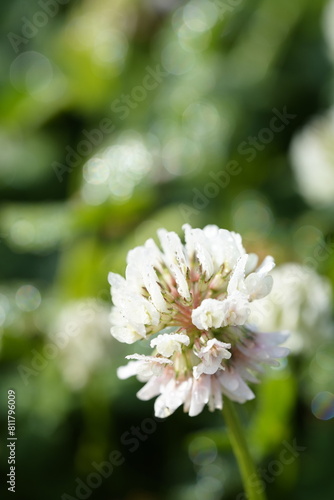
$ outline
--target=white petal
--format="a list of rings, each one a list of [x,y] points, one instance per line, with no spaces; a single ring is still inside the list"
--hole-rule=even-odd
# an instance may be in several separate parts
[[[246,275],[247,275],[253,271],[256,267],[258,263],[258,257],[256,254],[252,253],[250,254],[248,254],[248,258],[245,271]]]
[[[250,300],[255,300],[263,298],[268,295],[271,291],[273,284],[273,277],[267,274],[272,270],[275,265],[273,258],[268,255],[258,269],[254,272],[248,275],[245,281],[245,286],[249,295]]]
[[[222,410],[223,406],[223,401],[222,397],[221,388],[219,381],[215,376],[211,376],[213,377],[210,377],[211,385],[209,404],[209,410],[212,411],[216,409]]]
[[[117,273],[109,272],[108,277],[108,281],[110,285],[116,289],[121,288],[119,287],[124,286],[125,282],[125,279]]]
[[[188,267],[186,256],[184,252],[184,248],[178,235],[174,232],[169,232],[163,229],[158,230],[158,234],[165,256],[168,261],[177,263],[178,266],[184,275],[186,274]]]
[[[204,372],[204,368],[205,368],[203,363],[199,363],[199,364],[193,367],[193,375],[194,379],[199,379],[199,378]]]
[[[244,325],[249,317],[250,311],[249,304],[247,299],[244,294],[237,291],[235,291],[222,302],[224,306],[224,317],[221,326],[229,326]]]
[[[245,250],[242,245],[242,241],[241,236],[237,233],[231,232],[224,229],[219,229],[218,234],[217,240],[212,242],[212,248],[215,253],[217,261],[220,262],[220,265],[224,264],[227,270],[230,270],[234,268],[239,258],[245,254]]]
[[[137,332],[129,325],[130,326],[112,326],[110,331],[112,336],[117,340],[123,343],[130,344],[131,344],[145,337],[141,335]]]
[[[214,338],[208,341],[206,345],[199,352],[195,353],[203,362],[193,368],[193,374],[195,379],[198,379],[202,373],[212,375],[216,373],[220,369],[224,369],[221,365],[223,359],[227,359],[231,358],[231,352],[227,349],[231,348],[231,344],[227,344],[220,341]]]
[[[219,328],[224,320],[225,315],[225,311],[224,307],[223,302],[215,299],[206,299],[202,301],[201,305],[192,311],[192,322],[198,329],[203,330],[207,330],[211,328]]]
[[[192,388],[191,399],[189,410],[189,416],[197,416],[203,410],[204,406],[208,403],[210,395],[211,385],[210,380],[210,376],[202,375],[198,380],[194,380]]]
[[[245,284],[250,300],[255,300],[263,298],[267,296],[271,292],[273,284],[273,280],[272,276],[268,275],[266,276],[262,276],[257,273],[251,273],[245,280]]]
[[[215,271],[215,267],[211,253],[210,244],[209,240],[201,229],[192,229],[190,225],[186,224],[183,227],[185,234],[186,245],[187,251],[189,258],[190,258],[195,254],[203,270],[206,279],[210,279]]]
[[[119,379],[126,379],[132,376],[137,375],[138,371],[138,361],[132,361],[127,364],[128,365],[122,366],[120,366],[117,370],[117,375]]]
[[[190,298],[189,288],[186,278],[188,267],[187,259],[184,252],[184,248],[177,234],[173,232],[168,232],[163,229],[158,230],[158,234],[164,253],[164,257],[167,265],[176,280],[178,291],[182,297],[189,301]]]
[[[240,257],[231,275],[227,290],[228,294],[229,295],[236,291],[240,291],[244,292],[246,291],[244,286],[245,270],[248,259],[248,255],[246,254]]]
[[[136,361],[131,361],[125,366],[119,367],[117,371],[118,377],[122,379],[127,378],[134,375],[137,375],[140,381],[146,381],[155,375],[159,375],[163,372],[164,365],[171,365],[174,363],[172,361],[164,358],[159,358],[151,356],[147,356],[139,354],[126,355],[126,359],[134,360]]]
[[[258,273],[262,275],[267,275],[275,266],[275,262],[272,256],[267,256],[263,261],[261,265],[258,267],[257,272]]]
[[[156,347],[158,352],[167,358],[173,355],[175,351],[181,352],[181,344],[189,345],[190,340],[188,336],[184,334],[162,334],[151,340],[150,347]]]
[[[174,363],[170,360],[162,357],[148,356],[140,354],[134,353],[134,354],[126,356],[126,359],[143,361],[149,363],[168,364],[172,364]]]
[[[128,263],[126,271],[126,276],[127,282],[141,293],[144,286],[147,290],[151,300],[156,309],[161,312],[167,312],[167,304],[162,294],[161,289],[158,283],[158,278],[153,266],[154,258],[151,251],[149,249],[142,247],[137,247],[129,252],[127,258]]]
[[[152,238],[150,238],[145,242],[144,246],[149,252],[151,260],[153,266],[161,271],[163,266],[164,260],[163,255],[159,248],[156,244]]]
[[[146,401],[160,394],[161,386],[161,377],[152,376],[150,379],[137,393],[137,397],[141,400]]]
[[[139,295],[133,294],[129,292],[125,293],[125,292],[115,297],[115,300],[113,296],[114,303],[125,317],[127,320],[139,333],[144,335],[146,330],[144,325],[152,325],[157,326],[160,322],[160,314],[151,302]]]
[[[154,406],[155,410],[155,416],[160,418],[164,418],[170,415],[180,406],[185,402],[191,389],[193,379],[189,378],[184,381],[178,382],[173,379],[164,387],[163,392],[157,399]]]
[[[217,237],[219,232],[219,228],[217,225],[211,224],[210,225],[206,225],[203,229],[203,232],[208,239],[218,238]]]
[[[208,340],[206,346],[201,349],[201,352],[204,354],[208,352],[214,348],[218,349],[219,351],[223,351],[227,358],[228,360],[231,356],[230,353],[225,350],[231,348],[231,344],[222,342],[215,338],[212,339]],[[201,356],[199,355],[199,357],[203,357]]]

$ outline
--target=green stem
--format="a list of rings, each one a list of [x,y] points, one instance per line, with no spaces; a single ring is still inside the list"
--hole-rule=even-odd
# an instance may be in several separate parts
[[[232,402],[225,396],[224,403],[223,414],[226,422],[230,441],[238,463],[246,494],[248,500],[266,500],[261,481],[256,470],[255,465],[250,454],[243,430],[239,418]]]

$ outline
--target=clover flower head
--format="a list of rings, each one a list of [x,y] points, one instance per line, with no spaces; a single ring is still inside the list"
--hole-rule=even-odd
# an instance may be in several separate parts
[[[108,274],[114,306],[111,313],[111,333],[117,340],[130,344],[141,339],[151,338],[150,345],[154,349],[151,356],[135,354],[126,357],[132,361],[118,369],[118,376],[123,379],[135,374],[140,381],[147,382],[136,395],[144,401],[158,396],[155,402],[155,414],[159,417],[170,416],[181,404],[191,417],[199,414],[207,403],[211,411],[223,408],[222,394],[240,403],[254,398],[254,394],[248,386],[248,382],[258,382],[257,374],[263,371],[263,364],[278,365],[277,359],[288,354],[288,349],[278,346],[286,339],[286,333],[261,333],[248,323],[252,302],[263,298],[270,292],[273,282],[270,272],[274,266],[273,258],[268,256],[258,268],[257,255],[246,253],[240,235],[209,224],[203,229],[194,229],[187,224],[183,226],[185,236],[184,245],[176,233],[160,229],[158,233],[161,249],[150,238],[145,244],[130,251],[128,255],[125,278],[113,273]]]

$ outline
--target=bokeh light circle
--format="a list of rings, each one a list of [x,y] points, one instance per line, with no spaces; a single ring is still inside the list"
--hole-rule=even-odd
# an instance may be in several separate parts
[[[8,299],[5,295],[1,294],[0,295],[0,327],[4,325],[5,325],[10,306]]]
[[[89,183],[95,185],[103,184],[108,178],[110,173],[109,167],[106,161],[101,158],[93,157],[84,165],[83,172],[84,179]]]
[[[195,63],[195,59],[192,53],[187,52],[183,50],[177,42],[171,42],[165,46],[162,52],[161,57],[162,64],[165,70],[172,74],[177,75],[182,75],[188,73],[193,67]]]
[[[213,463],[217,456],[217,448],[215,443],[213,440],[206,437],[196,437],[190,442],[188,449],[188,453],[191,461],[196,465],[207,465]]]
[[[41,302],[41,295],[38,289],[31,285],[25,285],[20,287],[16,293],[15,300],[18,307],[23,311],[28,312],[36,310],[40,306]]]
[[[54,73],[52,64],[48,58],[39,52],[33,51],[27,51],[17,56],[11,65],[10,70],[10,81],[15,89],[21,92],[26,92],[29,94],[34,95],[46,89],[51,83],[54,77]]]
[[[36,233],[34,225],[29,221],[23,219],[19,219],[13,224],[10,230],[10,237],[11,241],[20,247],[26,247],[33,243],[35,239],[35,233]]]
[[[257,239],[259,235],[268,235],[272,230],[274,222],[274,217],[265,199],[257,191],[247,191],[235,200],[232,212],[234,228],[237,232],[242,233],[246,239]]]
[[[328,420],[334,417],[334,394],[328,391],[324,391],[317,394],[313,399],[311,405],[312,412],[317,419],[324,420]]]

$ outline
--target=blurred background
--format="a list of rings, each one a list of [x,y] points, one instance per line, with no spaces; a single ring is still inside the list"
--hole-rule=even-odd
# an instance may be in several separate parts
[[[332,460],[334,437],[334,341],[332,309],[332,287],[334,280],[334,1],[284,0],[137,0],[15,0],[1,3],[0,190],[0,320],[1,400],[0,433],[3,440],[7,432],[7,389],[16,390],[17,496],[26,500],[89,498],[101,500],[240,500],[245,498],[220,412],[190,418],[181,411],[164,421],[153,420],[153,402],[141,402],[134,396],[141,384],[135,380],[117,381],[116,370],[134,347],[120,344],[109,333],[108,316],[111,304],[107,276],[109,271],[124,273],[127,251],[153,235],[160,226],[179,233],[186,222],[197,228],[211,223],[241,233],[246,251],[276,257],[275,289],[253,314],[264,330],[291,329],[291,357],[277,369],[270,371],[256,391],[257,399],[239,408],[269,499],[333,499]],[[7,499],[7,449],[1,449],[1,490]]]

